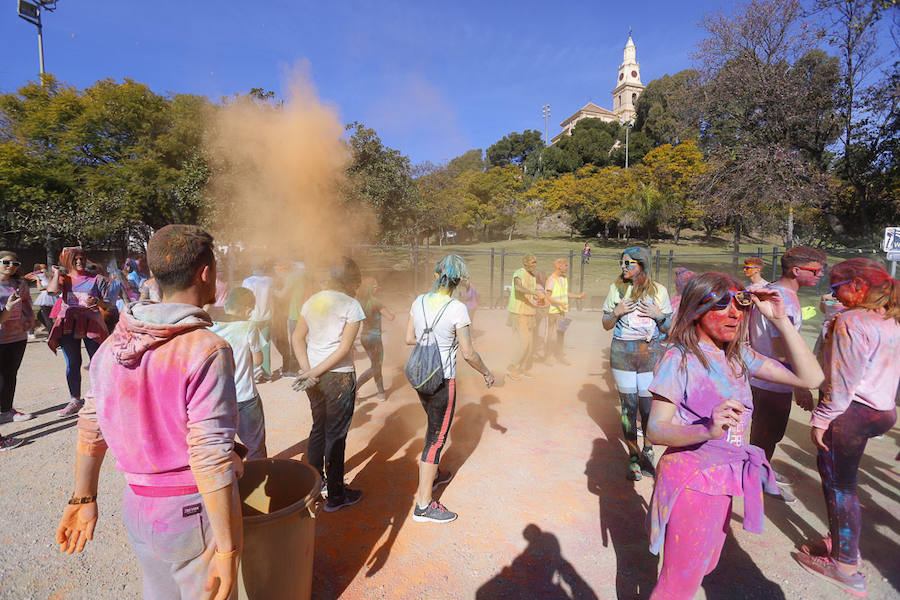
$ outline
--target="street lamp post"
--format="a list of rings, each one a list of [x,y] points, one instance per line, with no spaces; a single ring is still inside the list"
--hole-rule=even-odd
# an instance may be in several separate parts
[[[18,0],[18,16],[24,20],[33,24],[37,27],[39,60],[39,67],[42,84],[45,71],[44,64],[44,54],[42,32],[41,9],[45,9],[49,11],[55,10],[57,0],[36,0],[36,4],[26,0]]]
[[[545,146],[549,145],[548,131],[549,123],[549,119],[551,114],[550,111],[550,104],[545,104],[542,108],[542,115],[545,121]]]

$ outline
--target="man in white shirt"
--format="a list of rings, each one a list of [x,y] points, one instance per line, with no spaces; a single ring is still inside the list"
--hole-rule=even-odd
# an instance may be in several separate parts
[[[253,270],[252,275],[244,280],[241,286],[250,290],[256,298],[256,303],[250,314],[250,321],[254,323],[260,333],[262,345],[263,359],[261,365],[254,370],[256,381],[261,383],[269,380],[271,376],[270,355],[271,344],[270,329],[273,312],[273,297],[274,279],[265,273],[266,269],[264,265],[257,265]]]

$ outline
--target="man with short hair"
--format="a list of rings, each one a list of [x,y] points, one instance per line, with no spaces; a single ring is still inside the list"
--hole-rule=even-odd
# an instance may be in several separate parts
[[[575,294],[569,294],[567,276],[569,265],[568,259],[558,257],[554,262],[555,270],[547,279],[544,285],[547,296],[550,303],[545,344],[547,359],[549,364],[554,356],[562,365],[570,365],[564,355],[564,337],[570,321],[567,316],[569,309],[569,298],[580,299],[585,298],[585,293]]]
[[[812,396],[810,391],[805,389],[794,389],[751,377],[751,387],[754,405],[750,437],[750,443],[763,449],[767,459],[771,460],[777,444],[784,436],[789,418],[793,396],[799,406],[808,411],[812,409]],[[797,293],[800,287],[815,286],[824,273],[828,256],[821,250],[799,245],[787,251],[781,258],[782,275],[780,279],[767,285],[766,289],[777,290],[783,298],[787,316],[799,332],[802,324],[802,311]],[[763,315],[754,309],[750,323],[750,344],[753,349],[766,356],[780,361],[788,367],[786,349],[778,332]],[[776,481],[783,486],[791,483],[787,478],[776,472]],[[796,499],[788,492],[783,489],[782,498],[790,503]]]
[[[534,376],[529,371],[533,363],[535,316],[537,303],[546,297],[543,290],[538,288],[535,274],[537,263],[536,257],[530,254],[523,257],[523,267],[516,270],[512,276],[512,284],[508,304],[509,319],[508,323],[512,327],[516,337],[516,344],[514,357],[508,368],[508,374],[510,378],[515,380],[521,377],[531,378]]]
[[[750,282],[746,289],[753,291],[765,287],[770,283],[762,277],[762,269],[764,266],[764,262],[761,258],[755,257],[750,257],[744,260],[743,274]]]
[[[236,482],[242,464],[233,450],[237,416],[233,354],[227,342],[207,329],[212,321],[200,307],[215,300],[216,267],[212,237],[197,226],[171,224],[154,233],[148,244],[148,261],[163,293],[162,303],[137,302],[126,307],[116,329],[94,354],[90,374],[93,388],[79,414],[75,486],[55,536],[61,552],[80,552],[92,537],[97,520],[97,491],[101,465],[108,447],[127,480],[122,503],[123,521],[132,547],[142,567],[144,598],[235,598],[242,529]]]

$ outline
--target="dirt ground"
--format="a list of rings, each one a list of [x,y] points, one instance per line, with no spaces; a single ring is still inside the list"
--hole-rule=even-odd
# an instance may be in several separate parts
[[[475,372],[460,361],[458,405],[442,466],[456,475],[437,497],[460,517],[450,525],[416,523],[410,518],[425,424],[424,413],[401,371],[409,350],[401,344],[405,317],[386,325],[386,380],[391,391],[387,402],[377,402],[373,382],[362,387],[347,445],[347,482],[365,492],[361,503],[338,512],[318,515],[313,592],[314,598],[600,598],[647,598],[656,578],[659,560],[649,553],[644,521],[653,483],[649,478],[635,484],[625,480],[626,453],[620,439],[618,402],[608,367],[609,333],[602,330],[597,312],[579,312],[566,338],[570,367],[535,365],[535,380],[510,381],[489,391]],[[118,599],[140,597],[140,569],[128,545],[120,518],[119,499],[124,482],[110,458],[104,463],[99,492],[101,517],[94,540],[81,556],[68,557],[57,552],[52,536],[73,484],[75,420],[54,415],[66,400],[63,359],[37,342],[29,344],[20,374],[16,407],[39,414],[34,421],[2,425],[2,434],[26,437],[29,443],[0,457],[0,599]],[[786,437],[775,457],[774,466],[794,480],[795,505],[766,498],[765,533],[757,536],[741,529],[742,502],[736,500],[731,530],[718,568],[706,578],[698,598],[749,598],[768,599],[843,598],[845,593],[804,573],[790,556],[798,544],[825,531],[824,504],[805,414],[796,407]],[[898,598],[900,582],[897,553],[900,542],[900,479],[896,463],[900,434],[896,428],[881,439],[871,440],[860,468],[860,496],[863,508],[861,548],[871,599]],[[270,456],[302,459],[311,420],[306,396],[292,392],[286,379],[259,386],[266,413]],[[508,361],[512,342],[503,311],[480,311],[474,316],[475,344],[489,366],[500,373]],[[369,366],[361,352],[357,361],[358,373]]]

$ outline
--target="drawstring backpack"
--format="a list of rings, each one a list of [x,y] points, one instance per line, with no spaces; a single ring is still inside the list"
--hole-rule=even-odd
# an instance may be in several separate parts
[[[412,386],[418,391],[428,394],[434,393],[440,386],[443,381],[443,369],[439,346],[434,333],[434,329],[450,302],[444,305],[430,326],[427,321],[427,314],[425,310],[423,294],[422,302],[423,319],[425,323],[425,328],[416,343],[405,368],[405,373]]]

